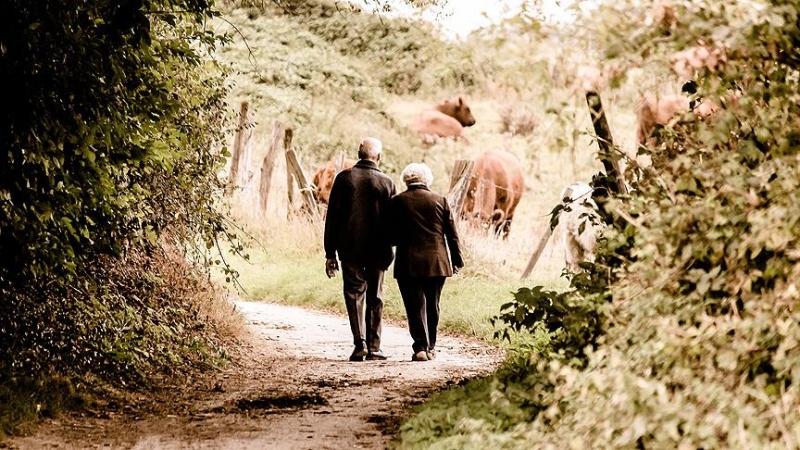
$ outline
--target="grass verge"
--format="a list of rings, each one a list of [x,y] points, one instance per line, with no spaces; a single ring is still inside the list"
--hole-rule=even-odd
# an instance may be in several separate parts
[[[239,274],[237,287],[243,299],[289,304],[345,313],[341,279],[328,279],[324,272],[324,253],[322,249],[322,236],[320,228],[304,220],[265,219],[252,226],[250,231],[253,237],[248,253],[248,260],[234,256],[227,261]],[[523,285],[543,284],[550,289],[560,289],[565,283],[552,271],[540,274],[539,279],[520,282],[518,266],[525,261],[507,261],[504,269],[498,270],[495,266],[503,263],[491,259],[520,259],[520,254],[509,251],[517,244],[481,237],[466,229],[462,234],[466,264],[463,272],[447,280],[442,294],[440,327],[443,332],[462,334],[490,340],[495,330],[489,320],[500,312],[500,306],[512,300],[512,294]],[[405,323],[406,318],[402,300],[390,266],[384,282],[384,316],[395,323]],[[224,282],[225,275],[217,271],[213,278],[220,283]]]

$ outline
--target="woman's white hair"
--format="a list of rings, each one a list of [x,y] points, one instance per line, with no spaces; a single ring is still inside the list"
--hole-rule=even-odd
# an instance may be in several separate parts
[[[433,181],[433,175],[430,167],[423,163],[411,163],[404,168],[401,174],[401,178],[406,185],[414,183],[422,183],[429,186]]]

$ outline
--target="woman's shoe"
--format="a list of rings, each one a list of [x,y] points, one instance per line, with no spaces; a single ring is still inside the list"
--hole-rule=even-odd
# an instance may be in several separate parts
[[[389,358],[380,350],[379,350],[375,352],[369,352],[366,356],[366,360],[386,360]]]

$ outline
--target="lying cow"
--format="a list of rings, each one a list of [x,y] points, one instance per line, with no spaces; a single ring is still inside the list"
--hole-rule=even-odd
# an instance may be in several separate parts
[[[649,93],[642,95],[636,109],[637,123],[637,145],[655,146],[655,141],[652,135],[657,126],[666,126],[675,119],[686,113],[691,112],[697,117],[704,118],[712,115],[718,111],[719,107],[712,102],[705,99],[692,106],[689,98],[683,95],[666,95],[660,96]]]
[[[597,211],[597,206],[592,198],[593,188],[585,182],[576,182],[563,189],[561,193],[562,204],[564,208],[559,213],[558,222],[561,229],[562,241],[564,246],[566,267],[569,271],[575,273],[580,270],[579,263],[585,261],[594,262],[597,239],[598,235],[604,226]]]
[[[521,198],[524,188],[524,177],[519,160],[513,154],[500,150],[490,150],[479,155],[474,161],[473,171],[467,191],[461,215],[468,220],[480,223],[493,229],[496,234],[502,234],[503,238],[507,238],[515,210]]]
[[[463,133],[463,129],[476,123],[469,106],[462,95],[451,99],[446,99],[433,107],[423,110],[411,125],[411,129],[418,135],[424,144],[433,145],[441,138],[451,138],[455,140],[467,140]]]
[[[355,166],[356,160],[345,158],[343,160],[338,157],[335,157],[317,169],[313,176],[312,181],[314,188],[313,194],[317,202],[322,208],[323,217],[328,203],[333,182],[336,176],[340,171]]]

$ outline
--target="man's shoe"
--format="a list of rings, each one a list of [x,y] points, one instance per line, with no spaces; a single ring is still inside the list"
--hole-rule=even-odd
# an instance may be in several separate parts
[[[352,361],[364,361],[365,356],[367,355],[367,351],[365,348],[361,347],[356,347],[351,355],[350,354],[349,360]]]
[[[412,357],[412,361],[427,361],[429,360],[427,355],[425,351],[420,351],[415,353]]]
[[[433,349],[431,349],[426,352],[426,353],[428,360],[434,360],[436,356],[435,350]]]
[[[366,356],[366,360],[386,360],[389,358],[380,350],[373,352],[369,352]]]

